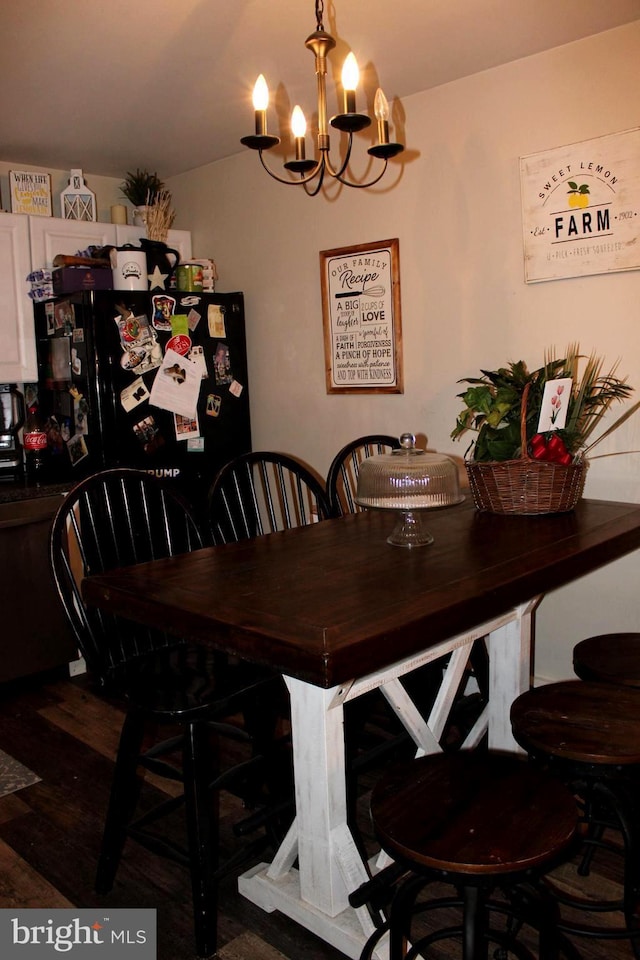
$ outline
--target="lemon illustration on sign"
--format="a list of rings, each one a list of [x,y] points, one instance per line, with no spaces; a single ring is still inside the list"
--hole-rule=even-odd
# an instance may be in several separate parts
[[[568,181],[569,190],[568,192],[569,196],[568,201],[569,206],[574,208],[577,207],[584,208],[588,206],[589,202],[589,193],[590,193],[588,184],[583,184],[579,186],[575,181]]]

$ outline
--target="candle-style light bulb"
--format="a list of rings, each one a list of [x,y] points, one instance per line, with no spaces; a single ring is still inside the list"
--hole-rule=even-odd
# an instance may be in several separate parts
[[[351,51],[346,58],[343,66],[341,79],[344,92],[345,108],[345,113],[355,113],[355,93],[359,80],[359,68],[354,54]]]
[[[389,127],[388,123],[389,115],[389,107],[387,99],[381,88],[378,88],[375,95],[374,102],[374,113],[378,123],[378,140],[380,144],[389,144]]]
[[[254,109],[263,111],[267,109],[269,101],[269,90],[264,75],[260,74],[257,79],[253,91],[253,103]]]
[[[267,131],[266,120],[266,113],[269,101],[269,90],[264,76],[260,74],[256,81],[253,91],[253,103],[255,114],[255,131],[257,136],[265,136]]]
[[[292,111],[291,122],[291,127],[295,140],[296,156],[296,160],[305,160],[305,144],[304,140],[306,132],[306,120],[303,112],[299,105],[296,105]]]

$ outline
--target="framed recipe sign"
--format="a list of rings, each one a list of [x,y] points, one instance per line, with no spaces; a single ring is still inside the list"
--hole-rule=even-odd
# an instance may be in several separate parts
[[[399,240],[392,239],[374,243],[368,243],[320,252],[321,280],[327,393],[403,393],[402,352],[399,265]]]

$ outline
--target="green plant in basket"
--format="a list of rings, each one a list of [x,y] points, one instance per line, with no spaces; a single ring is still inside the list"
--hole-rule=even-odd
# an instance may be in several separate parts
[[[595,440],[591,440],[593,433],[613,403],[628,400],[634,388],[616,375],[619,361],[603,373],[603,360],[595,355],[581,355],[578,344],[571,344],[563,358],[557,359],[547,353],[542,367],[530,373],[524,361],[513,362],[494,371],[481,370],[482,377],[464,379],[458,382],[470,384],[459,396],[465,405],[450,436],[458,440],[469,431],[477,434],[464,455],[476,462],[509,461],[527,457],[567,464],[578,460],[620,425],[640,407],[640,402],[636,403]],[[562,429],[537,433],[545,386],[548,382],[569,377],[572,382],[565,395],[553,398],[559,408],[566,405],[566,420]],[[522,420],[523,400],[525,404],[526,450],[522,442]]]

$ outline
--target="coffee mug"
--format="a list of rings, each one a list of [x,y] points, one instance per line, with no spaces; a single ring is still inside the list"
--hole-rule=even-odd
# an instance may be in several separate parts
[[[146,253],[139,248],[126,246],[122,248],[112,248],[110,255],[112,268],[113,286],[114,290],[149,290]]]

